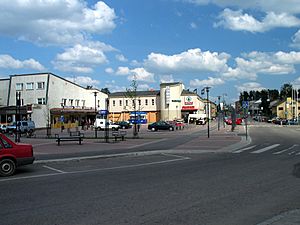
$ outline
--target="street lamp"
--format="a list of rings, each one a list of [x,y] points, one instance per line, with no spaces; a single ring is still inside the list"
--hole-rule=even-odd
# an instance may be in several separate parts
[[[220,104],[220,100],[221,96],[217,96],[218,98],[218,132],[220,129],[220,113],[221,109]]]
[[[96,122],[97,112],[97,93],[99,92],[94,91],[96,92],[92,92],[94,93],[95,101],[95,120]],[[95,133],[95,138],[97,138],[97,129],[98,128],[94,127]]]
[[[207,87],[209,86],[205,87],[201,90],[201,94],[204,94],[206,90],[207,96],[207,103],[206,107],[207,109],[206,111],[208,116],[207,125],[207,132],[208,138],[210,137],[209,128],[210,117],[209,119],[210,115],[209,104],[209,89],[212,87]]]

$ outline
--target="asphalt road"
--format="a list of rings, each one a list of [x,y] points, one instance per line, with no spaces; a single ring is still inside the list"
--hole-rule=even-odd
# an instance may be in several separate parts
[[[184,155],[161,154],[149,156],[114,158],[42,164],[26,167],[18,171],[15,177],[5,178],[0,178],[0,196],[2,208],[0,212],[1,224],[9,225],[14,224],[38,225],[49,224],[69,225],[118,224],[187,224],[224,225],[255,225],[285,211],[300,208],[300,179],[293,173],[295,165],[300,162],[299,130],[291,128],[268,127],[264,128],[252,127],[250,131],[252,143],[248,146],[233,153],[220,153]]]

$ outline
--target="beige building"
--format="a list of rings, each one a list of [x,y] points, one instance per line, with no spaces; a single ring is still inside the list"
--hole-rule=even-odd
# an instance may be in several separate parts
[[[147,122],[154,122],[160,119],[160,111],[159,107],[160,101],[159,91],[154,90],[152,91],[136,91],[136,98],[128,97],[128,92],[117,92],[109,94],[109,117],[113,122],[120,121],[126,121],[130,119],[130,114],[134,113],[135,111],[140,112],[146,112],[146,116]],[[134,103],[136,100],[136,107],[134,107]]]
[[[300,109],[300,103],[298,100],[298,104],[294,99],[292,102],[292,98],[288,97],[285,101],[281,101],[276,104],[272,107],[272,112],[275,112],[276,110],[276,116],[283,119],[290,119],[297,118],[297,114],[299,117]]]
[[[132,116],[135,112],[144,113],[148,124],[154,122],[161,120],[165,120],[168,121],[187,118],[189,114],[205,114],[209,112],[210,117],[214,116],[216,107],[214,103],[209,102],[209,111],[206,110],[206,100],[202,99],[196,92],[192,92],[184,89],[184,85],[179,82],[172,83],[160,83],[160,90],[144,91],[136,91],[136,98],[129,98],[127,92],[121,92],[111,93],[109,96],[109,118],[114,122],[118,121],[129,120],[131,114]],[[136,100],[136,108],[134,108],[134,103]]]

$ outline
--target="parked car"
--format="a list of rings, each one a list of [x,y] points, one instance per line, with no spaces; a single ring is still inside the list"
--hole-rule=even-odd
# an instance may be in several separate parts
[[[154,131],[161,130],[165,130],[174,131],[174,125],[171,124],[166,122],[167,121],[159,121],[148,125],[148,130]]]
[[[196,125],[205,125],[206,123],[206,119],[202,118],[198,119],[196,119]]]
[[[123,129],[127,129],[132,128],[132,124],[127,121],[119,121],[114,123],[119,126],[119,128]]]
[[[21,133],[33,133],[35,129],[35,125],[34,121],[18,121],[18,124],[19,128]],[[13,133],[11,132],[16,132],[17,128],[17,123],[15,122],[11,123],[13,124],[7,126],[7,132]]]
[[[274,124],[281,125],[287,125],[288,121],[289,120],[283,119],[279,119],[279,118],[275,120],[274,123]]]
[[[225,123],[228,125],[232,125],[232,119],[229,117],[225,119]],[[236,125],[241,125],[243,120],[242,118],[236,118]]]
[[[0,132],[2,133],[6,133],[7,131],[7,125],[3,124],[0,124]]]
[[[32,164],[35,158],[34,159],[33,153],[33,149],[32,145],[28,144],[19,144],[15,143],[3,134],[0,133],[0,175],[3,176],[9,176],[14,174],[17,167],[24,165],[31,164]]]
[[[298,123],[297,119],[291,119],[287,121],[287,125],[299,125],[299,121]]]
[[[100,119],[96,118],[96,120],[94,124],[95,129],[104,130],[107,128],[113,130],[117,130],[119,129],[119,125],[115,124],[112,123],[112,121],[104,119]]]

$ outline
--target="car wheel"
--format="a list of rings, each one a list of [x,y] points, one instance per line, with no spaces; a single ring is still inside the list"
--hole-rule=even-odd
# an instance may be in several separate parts
[[[126,127],[124,126],[122,126],[122,129],[126,129]]]
[[[14,174],[16,169],[16,165],[14,161],[10,159],[4,159],[0,161],[0,175],[3,176],[10,176]]]
[[[173,131],[174,129],[175,128],[171,127],[170,126],[169,131]]]
[[[156,130],[154,127],[150,129],[153,131],[157,131]]]

